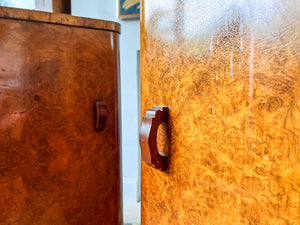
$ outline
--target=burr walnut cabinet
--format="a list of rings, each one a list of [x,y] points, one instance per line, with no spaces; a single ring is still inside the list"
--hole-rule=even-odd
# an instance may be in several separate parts
[[[141,114],[144,115],[141,128],[140,141],[142,150],[141,181],[142,225],[222,225],[229,224],[292,225],[300,224],[300,42],[300,6],[298,0],[244,1],[206,0],[142,0],[141,22]],[[157,136],[157,132],[165,134]]]
[[[0,225],[105,225],[122,224],[120,181],[119,112],[119,37],[120,27],[117,23],[106,21],[75,17],[68,15],[48,13],[0,7]]]

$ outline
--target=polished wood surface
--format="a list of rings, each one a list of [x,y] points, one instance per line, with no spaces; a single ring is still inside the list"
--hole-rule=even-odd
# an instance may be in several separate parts
[[[300,224],[300,62],[299,51],[300,45],[299,6],[296,1],[276,1],[275,5],[270,4],[264,9],[264,3],[255,5],[258,1],[190,1],[184,0],[158,1],[144,0],[142,5],[141,32],[141,115],[145,115],[146,111],[156,105],[167,105],[171,114],[167,125],[169,141],[167,154],[168,158],[168,171],[162,172],[142,162],[142,179],[141,196],[143,225],[221,225],[228,224],[275,225]]]
[[[0,225],[116,225],[122,224],[121,195],[120,181],[119,102],[118,91],[119,83],[119,34],[115,32],[86,28],[34,22],[29,21],[15,20],[16,12],[25,12],[0,8],[1,16],[11,14],[14,19],[0,18],[0,160]],[[96,102],[102,99],[107,110],[105,126],[98,131],[95,130],[96,118]],[[26,15],[35,15],[29,11]],[[54,15],[50,21],[59,15]]]
[[[71,0],[52,0],[52,10],[54,13],[58,13],[71,14]]]
[[[87,18],[77,17],[65,14],[57,13],[52,13],[39,11],[19,9],[15,8],[4,7],[0,7],[0,18],[5,18],[10,19],[21,20],[46,23],[63,25],[97,29],[104,30],[112,31],[120,33],[120,25],[119,23],[103,20],[99,20]]]

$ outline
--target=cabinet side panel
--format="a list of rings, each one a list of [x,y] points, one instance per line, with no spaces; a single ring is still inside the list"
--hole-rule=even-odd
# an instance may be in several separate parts
[[[118,51],[118,33],[99,30],[5,19],[0,19],[0,160],[0,224],[26,225],[33,224],[69,225],[121,224],[119,127],[118,110]],[[94,129],[96,116],[95,105],[97,100],[103,100],[106,104],[108,115],[105,130],[98,132]]]

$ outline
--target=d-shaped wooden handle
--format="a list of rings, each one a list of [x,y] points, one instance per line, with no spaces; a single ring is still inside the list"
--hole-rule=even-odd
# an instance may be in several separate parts
[[[157,144],[157,132],[160,124],[164,123],[167,124],[169,117],[169,112],[168,107],[160,106],[154,106],[153,109],[147,110],[146,114],[143,118],[139,137],[141,149],[142,160],[151,166],[162,171],[167,170],[167,156],[163,153],[158,151]]]
[[[97,131],[101,131],[105,129],[107,120],[108,112],[107,106],[103,100],[97,100],[95,106],[96,113],[95,126],[95,130]]]

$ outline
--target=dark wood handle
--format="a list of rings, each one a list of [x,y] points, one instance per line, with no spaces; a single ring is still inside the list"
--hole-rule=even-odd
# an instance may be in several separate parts
[[[52,10],[54,13],[58,13],[71,14],[71,0],[52,0]]]
[[[96,112],[95,129],[97,131],[101,131],[105,129],[106,125],[107,118],[108,112],[105,102],[103,100],[100,100],[96,101]]]
[[[141,149],[142,160],[151,166],[162,171],[167,170],[167,156],[163,153],[158,151],[157,144],[157,133],[159,126],[163,123],[167,124],[169,117],[169,112],[168,107],[160,106],[154,106],[153,109],[147,110],[146,115],[143,117],[142,122],[139,138]]]

